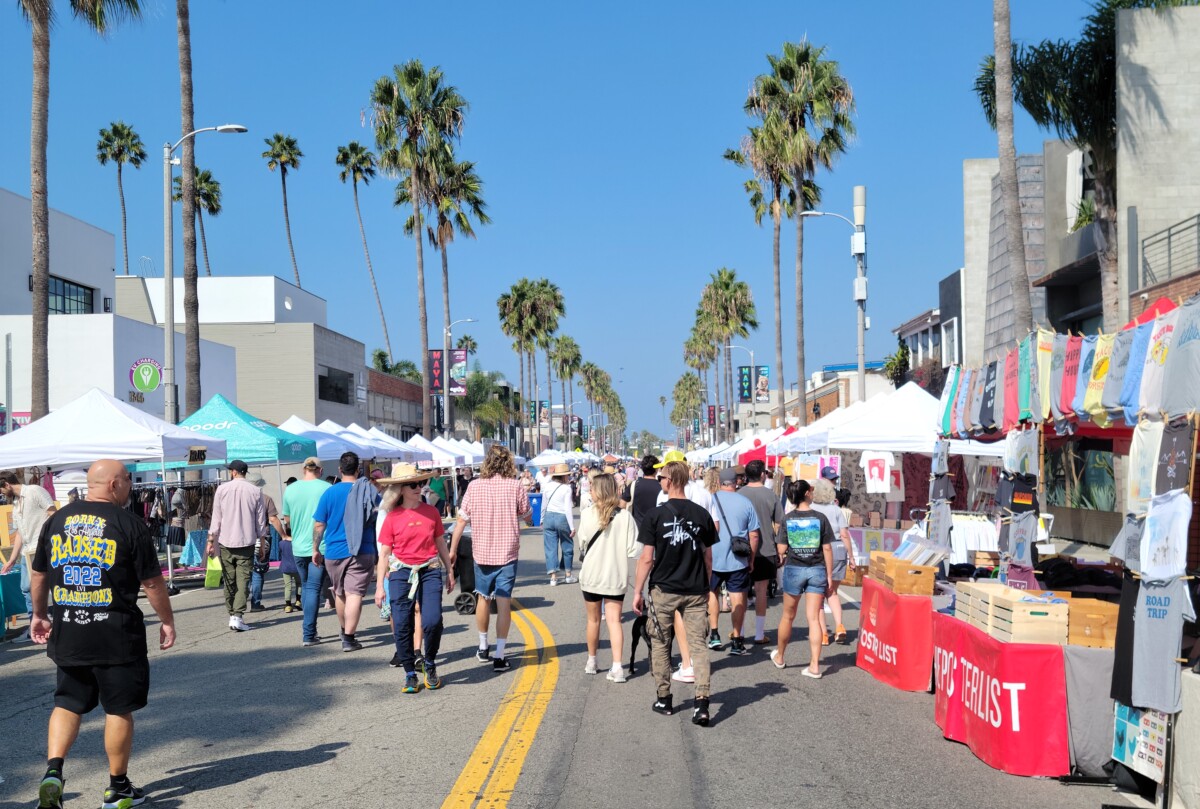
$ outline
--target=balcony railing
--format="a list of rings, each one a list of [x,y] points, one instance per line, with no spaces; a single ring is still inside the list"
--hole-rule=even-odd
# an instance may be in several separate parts
[[[1200,268],[1200,213],[1143,239],[1141,243],[1141,287],[1145,288],[1195,271]]]

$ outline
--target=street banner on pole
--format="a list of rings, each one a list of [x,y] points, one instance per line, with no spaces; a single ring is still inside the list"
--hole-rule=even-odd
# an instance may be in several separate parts
[[[707,422],[710,427],[715,426],[716,422],[716,405],[709,405],[707,408]]]
[[[753,390],[752,371],[750,366],[738,366],[738,401],[742,403],[748,403],[752,401]]]
[[[429,350],[428,366],[429,368],[430,394],[442,394],[444,383],[444,372],[443,351],[440,349]]]
[[[755,402],[760,403],[768,403],[770,399],[770,371],[769,366],[763,365],[758,365],[755,385]]]
[[[449,391],[450,396],[465,396],[466,392],[467,360],[467,349],[451,349],[449,354],[450,358],[450,365],[448,377]]]

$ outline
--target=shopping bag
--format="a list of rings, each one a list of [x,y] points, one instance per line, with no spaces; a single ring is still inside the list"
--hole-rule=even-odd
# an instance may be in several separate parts
[[[204,585],[206,589],[215,589],[222,587],[222,566],[218,557],[208,557]]]

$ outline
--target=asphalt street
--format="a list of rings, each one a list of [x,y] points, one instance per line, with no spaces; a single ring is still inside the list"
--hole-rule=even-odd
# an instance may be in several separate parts
[[[152,794],[155,807],[470,807],[781,807],[788,806],[1065,808],[1128,804],[1106,787],[1065,787],[1055,781],[1007,776],[983,764],[964,746],[944,740],[933,721],[933,696],[894,691],[854,666],[854,646],[831,646],[823,661],[827,676],[817,682],[800,676],[808,654],[802,625],[794,633],[786,670],[774,669],[763,646],[742,658],[713,653],[713,725],[701,729],[690,724],[691,686],[676,684],[676,716],[651,714],[654,687],[643,651],[634,676],[625,685],[606,682],[607,638],[602,638],[599,676],[585,675],[584,611],[577,584],[550,587],[544,578],[540,530],[525,530],[516,595],[522,605],[509,638],[514,670],[499,675],[475,660],[475,619],[454,614],[447,596],[440,691],[400,694],[401,672],[386,665],[393,652],[389,629],[373,606],[365,607],[360,652],[343,653],[337,641],[303,649],[299,614],[283,614],[281,579],[273,570],[263,600],[275,609],[246,616],[254,632],[230,632],[221,591],[189,587],[173,599],[180,642],[173,650],[158,652],[156,620],[150,619],[152,702],[138,714],[131,777]],[[54,668],[40,647],[0,644],[0,685],[3,695],[0,806],[32,806],[44,764],[45,725],[52,703]],[[67,806],[97,806],[107,782],[100,715],[89,716],[66,768]],[[319,630],[326,638],[338,636],[335,615],[323,610]],[[772,641],[780,604],[772,600],[767,624]],[[846,613],[852,639],[859,615],[851,604]],[[729,616],[721,615],[722,636],[728,634]]]

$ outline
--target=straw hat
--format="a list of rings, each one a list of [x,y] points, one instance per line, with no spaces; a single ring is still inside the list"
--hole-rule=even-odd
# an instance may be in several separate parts
[[[564,476],[570,474],[570,469],[567,463],[559,463],[550,467],[547,474],[552,477]]]
[[[395,485],[399,484],[421,482],[436,476],[433,470],[420,470],[414,465],[410,463],[400,463],[393,466],[391,476],[378,479],[378,483],[382,485]]]

